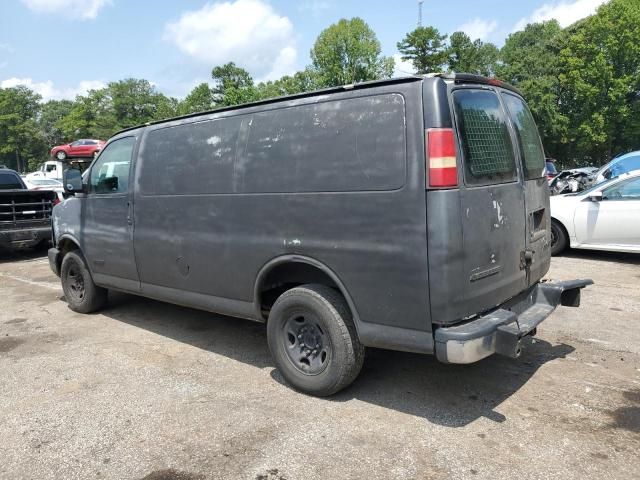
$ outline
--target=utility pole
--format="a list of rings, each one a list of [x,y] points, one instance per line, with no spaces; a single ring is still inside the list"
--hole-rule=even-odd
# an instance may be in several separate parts
[[[418,0],[418,27],[422,27],[422,9],[423,1],[425,0]]]

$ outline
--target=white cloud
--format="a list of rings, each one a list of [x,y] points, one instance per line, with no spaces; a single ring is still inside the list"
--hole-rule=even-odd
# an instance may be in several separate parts
[[[298,5],[299,10],[303,12],[311,12],[312,15],[316,17],[322,14],[332,8],[332,2],[325,0],[301,0]]]
[[[106,84],[98,80],[90,80],[80,81],[75,87],[62,89],[56,88],[51,80],[40,82],[36,82],[31,78],[21,78],[13,77],[0,81],[0,88],[9,88],[21,85],[25,86],[42,96],[42,101],[47,101],[53,99],[73,99],[78,95],[86,94],[89,90],[104,88]]]
[[[490,21],[479,18],[474,18],[474,19],[459,26],[455,31],[461,31],[465,33],[473,40],[479,39],[482,40],[486,40],[488,36],[496,30],[497,26],[497,21],[494,20]]]
[[[219,65],[232,61],[250,71],[253,75],[262,79],[272,79],[295,72],[297,54],[293,26],[288,17],[277,14],[269,4],[262,0],[237,0],[218,3],[208,3],[198,10],[184,12],[178,20],[166,25],[164,37],[168,41],[172,42],[183,52],[197,60],[212,66]]]
[[[400,54],[394,54],[393,57],[395,65],[394,68],[393,77],[400,77],[414,74],[416,71],[411,61],[403,61]]]
[[[556,1],[542,5],[529,16],[518,21],[514,27],[513,31],[523,30],[528,23],[536,23],[553,19],[557,20],[561,27],[566,27],[587,16],[594,14],[597,8],[608,0],[575,0],[571,1]]]
[[[23,3],[31,10],[37,13],[60,13],[72,18],[88,19],[92,19],[96,18],[101,8],[112,3],[112,0],[22,0]]]

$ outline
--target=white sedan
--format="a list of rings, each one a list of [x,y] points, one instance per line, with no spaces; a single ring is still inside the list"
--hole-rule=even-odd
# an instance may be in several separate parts
[[[630,252],[640,252],[640,171],[636,171],[596,185],[587,190],[577,193],[551,197],[552,236],[551,253],[556,256],[568,246],[573,248]]]

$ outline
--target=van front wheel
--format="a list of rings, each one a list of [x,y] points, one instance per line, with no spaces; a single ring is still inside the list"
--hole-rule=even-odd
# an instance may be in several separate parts
[[[329,287],[309,284],[294,288],[283,293],[275,302],[270,312],[267,327],[268,344],[277,367],[287,382],[296,389],[305,393],[318,396],[329,396],[344,388],[353,382],[361,370],[364,359],[364,348],[359,342],[350,310],[341,294]]]
[[[96,286],[93,281],[83,256],[78,251],[71,251],[64,256],[61,267],[61,281],[63,290],[70,309],[79,313],[90,313],[100,309],[106,304],[108,294],[106,289]]]

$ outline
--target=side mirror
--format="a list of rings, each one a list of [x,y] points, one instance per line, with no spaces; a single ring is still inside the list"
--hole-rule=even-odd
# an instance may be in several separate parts
[[[602,201],[603,199],[603,195],[601,191],[597,191],[589,193],[587,198],[591,201],[596,202]]]
[[[64,171],[63,178],[63,186],[65,193],[71,194],[84,193],[84,189],[81,172],[76,169],[68,169]]]

